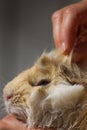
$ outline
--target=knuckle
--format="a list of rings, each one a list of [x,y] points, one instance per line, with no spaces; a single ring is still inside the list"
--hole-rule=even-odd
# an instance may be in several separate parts
[[[74,13],[75,8],[71,6],[69,7],[65,10],[66,15],[67,14],[71,14]]]
[[[52,21],[57,20],[55,19],[59,19],[62,14],[61,15],[62,11],[60,9],[59,11],[55,11],[52,15]]]
[[[76,6],[74,5],[70,5],[72,6],[68,6],[65,11],[65,14],[68,15],[68,14],[71,15],[69,14],[78,15],[78,10]]]
[[[75,20],[76,18],[76,20],[79,19],[81,14],[80,13],[76,7],[77,6],[70,6],[67,8],[66,9],[64,13],[65,18],[67,15],[67,17],[69,16],[73,17],[71,18]]]

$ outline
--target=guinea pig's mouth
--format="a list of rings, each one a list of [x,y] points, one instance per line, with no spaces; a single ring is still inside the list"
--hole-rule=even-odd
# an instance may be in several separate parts
[[[25,123],[27,122],[27,116],[26,109],[22,107],[20,107],[10,106],[10,108],[9,106],[7,110],[10,115],[10,113],[13,114],[15,116],[16,116],[17,119]]]
[[[16,117],[16,118],[24,123],[27,123],[27,115],[23,112],[19,112],[17,113],[13,113]]]
[[[27,116],[26,107],[25,107],[21,105],[13,105],[10,101],[6,102],[8,101],[5,101],[5,105],[7,113],[12,114],[15,116],[16,116],[17,119],[25,123],[27,122]]]
[[[23,108],[19,109],[21,108],[16,108],[15,110],[17,111],[13,111],[13,113],[16,117],[17,119],[25,123],[27,122],[27,115],[25,109]]]

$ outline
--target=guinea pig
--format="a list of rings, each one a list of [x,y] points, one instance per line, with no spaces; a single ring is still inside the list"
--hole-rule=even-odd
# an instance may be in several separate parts
[[[28,127],[39,127],[44,129],[47,128],[54,128],[58,130],[87,130],[87,70],[82,69],[78,64],[74,63],[71,62],[71,56],[66,56],[68,57],[59,54],[57,50],[54,50],[48,53],[44,52],[32,67],[22,72],[6,85],[3,91],[3,95],[6,108],[7,112],[10,113],[14,114],[17,118],[27,123]]]

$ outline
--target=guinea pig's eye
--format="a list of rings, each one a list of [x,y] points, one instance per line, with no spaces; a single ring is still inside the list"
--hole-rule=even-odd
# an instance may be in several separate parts
[[[41,80],[35,84],[33,82],[29,82],[29,83],[32,87],[39,86],[43,86],[48,85],[51,81],[47,79],[43,79]]]
[[[49,84],[50,82],[50,80],[44,79],[40,80],[37,84],[37,86],[44,86]]]

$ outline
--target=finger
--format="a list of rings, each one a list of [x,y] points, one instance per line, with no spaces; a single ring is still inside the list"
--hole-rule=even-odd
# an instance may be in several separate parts
[[[73,55],[73,59],[71,59],[75,62],[80,62],[82,64],[86,64],[87,66],[87,42],[83,42],[85,43],[82,42],[78,44],[77,44],[74,51]]]
[[[69,54],[74,45],[76,41],[76,37],[77,31],[79,24],[79,16],[77,16],[76,12],[73,13],[72,9],[68,9],[68,11],[67,9],[64,15],[62,24],[61,29],[61,36],[60,34],[61,42],[61,46],[65,44],[65,50],[63,50],[61,51],[65,54]]]
[[[32,127],[34,128],[29,128],[26,123],[23,123],[15,118],[15,116],[14,116],[10,114],[11,115],[9,115],[2,119],[2,121],[0,123],[0,130],[43,130],[40,128],[36,128]],[[52,129],[48,129],[46,130],[50,130]]]
[[[53,29],[53,33],[54,41],[57,47],[58,46],[64,54],[69,54],[69,53],[71,50],[74,44],[75,44],[77,32],[79,28],[78,27],[81,21],[81,18],[83,22],[84,21],[84,17],[83,15],[84,13],[87,14],[86,12],[87,8],[87,1],[86,3],[84,2],[79,2],[79,3],[71,5],[71,6],[66,7],[59,11],[58,11],[55,13],[54,14],[52,18]]]
[[[65,53],[65,52],[68,53],[71,48],[72,48],[74,39],[75,37],[76,27],[77,25],[76,20],[78,23],[78,19],[75,14],[76,14],[76,12],[74,13],[72,12],[71,5],[70,7],[66,7],[59,11],[57,11],[53,14],[52,18],[53,30],[53,36],[55,45],[60,48],[61,51]]]
[[[8,130],[8,127],[4,125],[6,125],[4,122],[0,121],[0,130]]]
[[[28,126],[20,121],[18,121],[15,117],[15,116],[11,115],[6,116],[5,118],[2,119],[2,121],[1,121],[1,126],[0,127],[3,128],[3,130],[17,130],[18,129],[18,130],[28,130],[26,126]],[[2,129],[1,130],[2,130]]]
[[[56,47],[60,46],[61,41],[60,40],[60,35],[61,27],[63,16],[63,10],[59,11],[56,11],[52,16],[52,20],[53,34],[54,42],[56,46]]]
[[[64,51],[64,54],[69,54],[69,53],[74,45],[75,43],[76,45],[77,39],[77,33],[79,30],[79,25],[85,22],[85,13],[87,17],[87,1],[86,3],[84,2],[80,2],[76,4],[74,4],[66,8],[65,9],[64,13],[63,20],[61,28],[61,34],[60,38],[61,36],[61,41],[62,41],[61,45],[64,44],[65,44],[66,48],[65,46],[66,50],[62,50]]]

